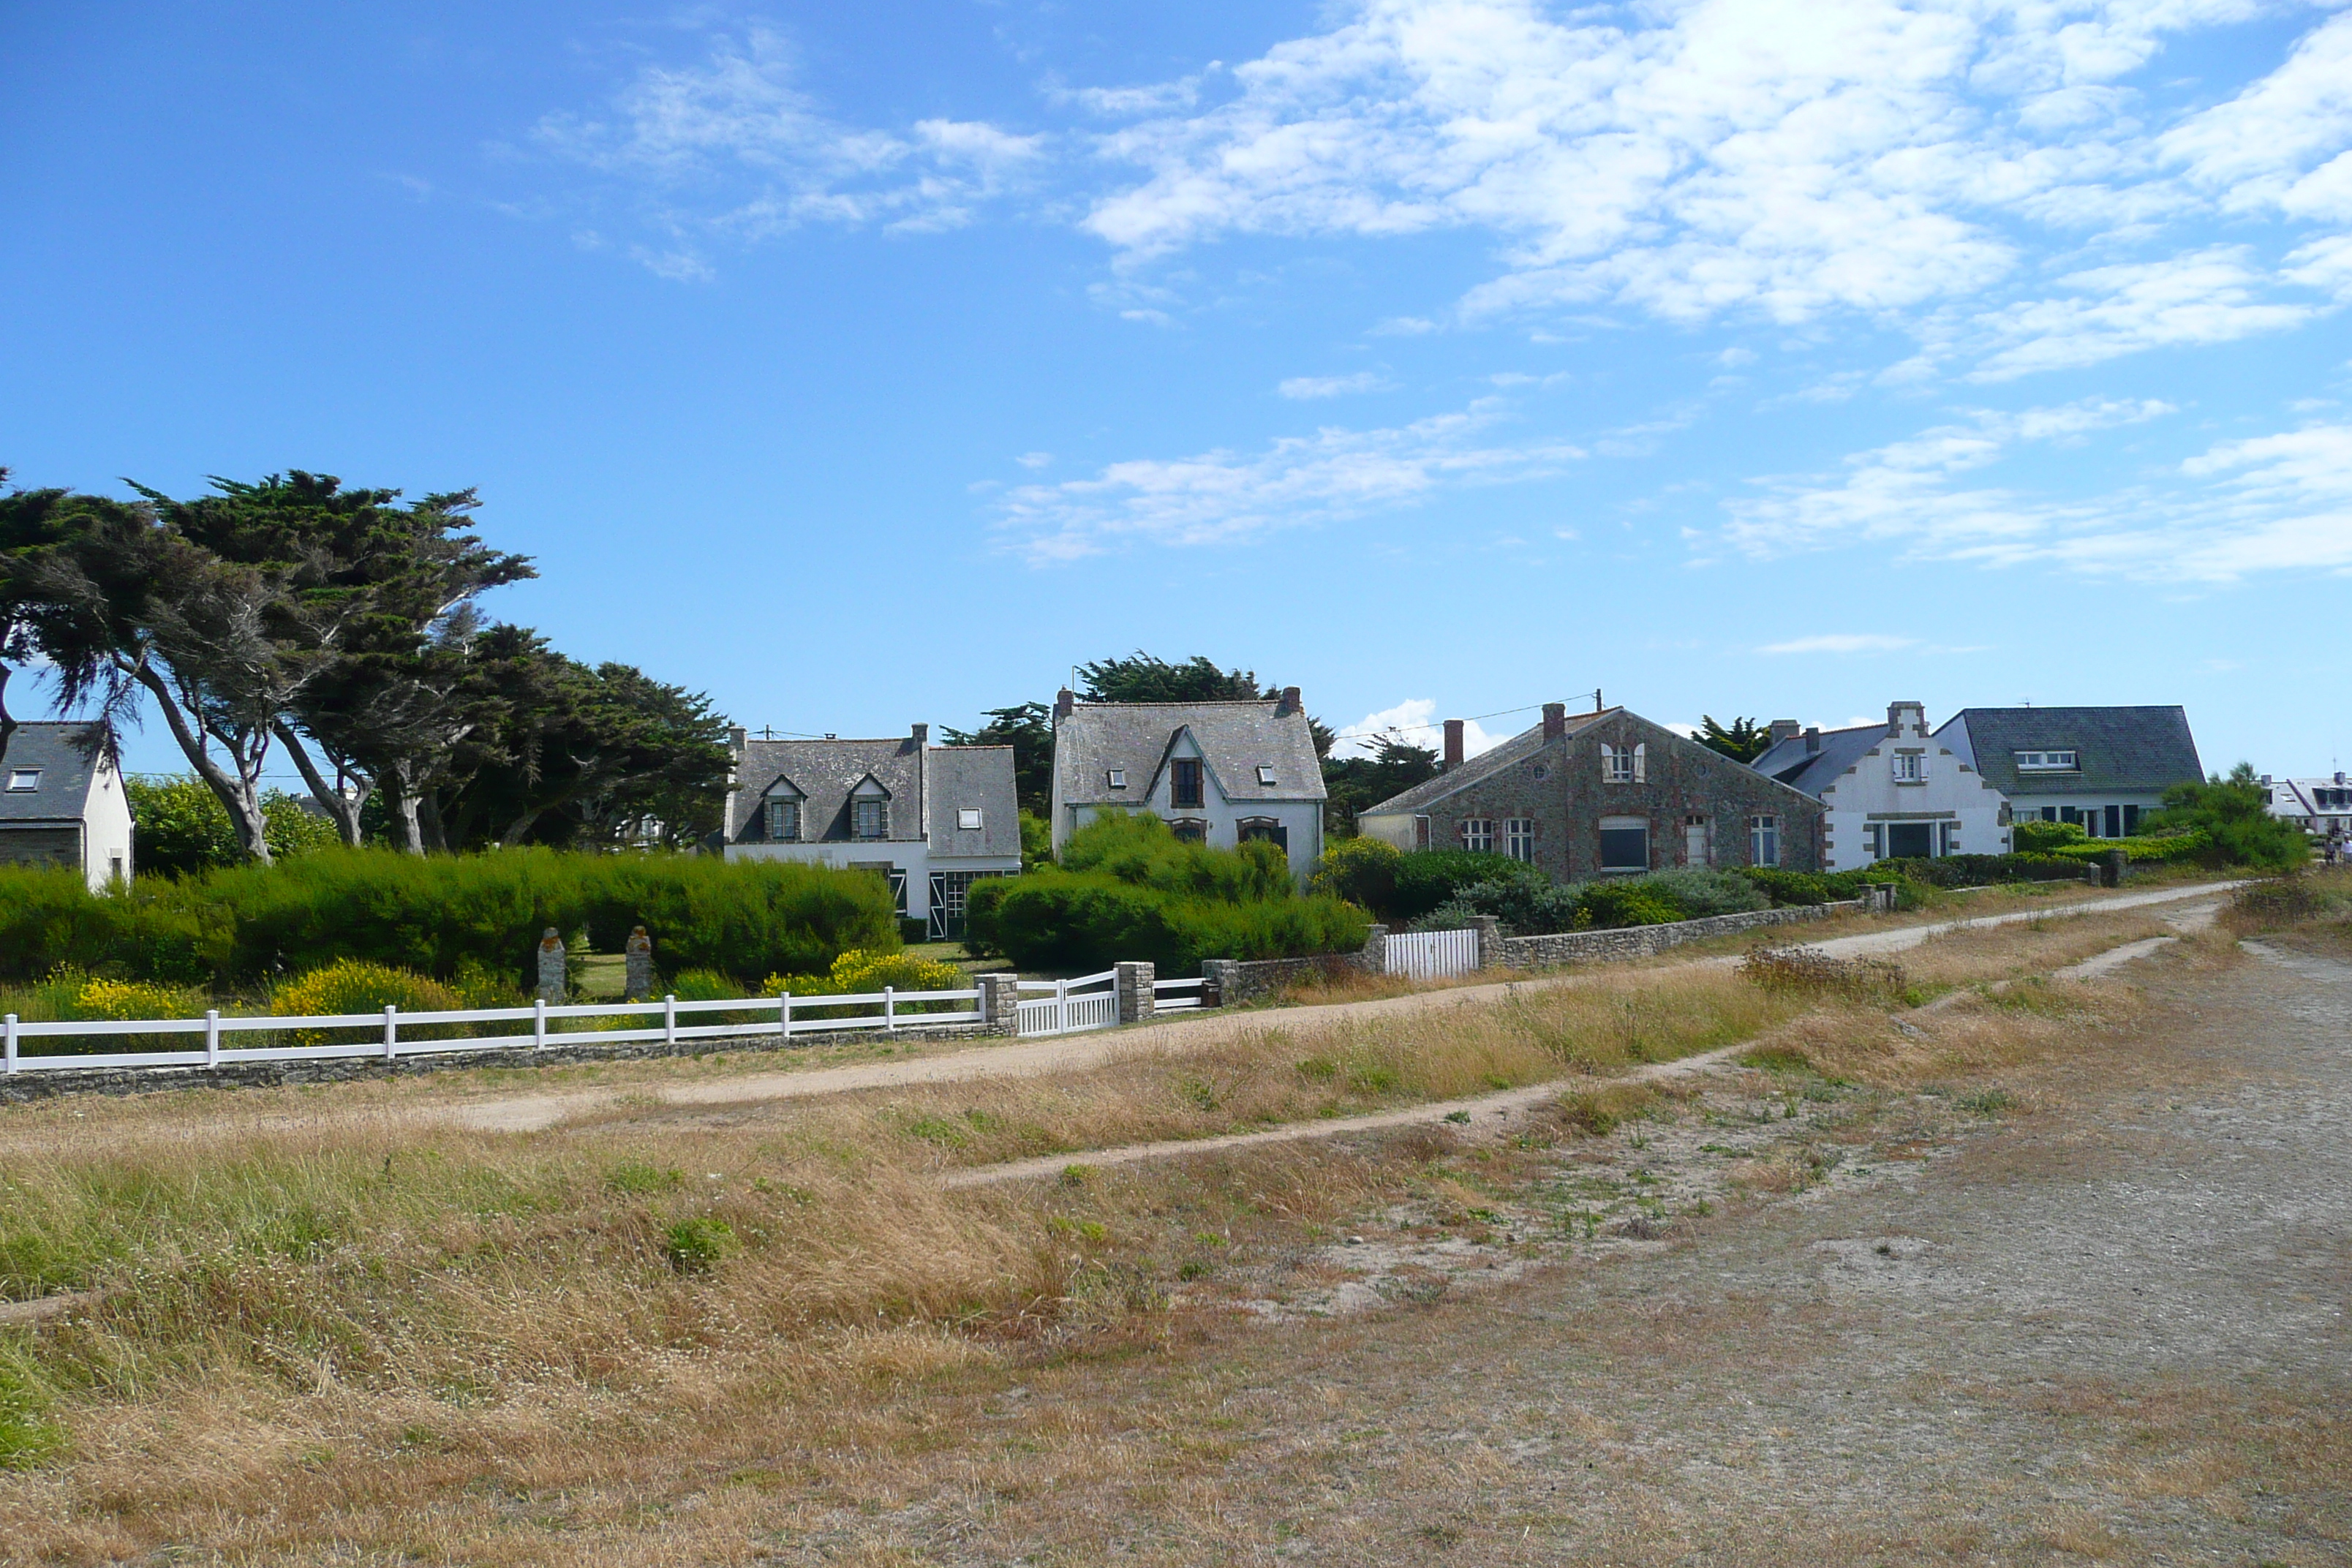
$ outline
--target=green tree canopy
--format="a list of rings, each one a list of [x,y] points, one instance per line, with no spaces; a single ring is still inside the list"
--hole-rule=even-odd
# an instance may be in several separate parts
[[[2182,783],[2166,791],[2163,809],[2142,818],[2138,831],[2144,836],[2160,836],[2201,829],[2208,837],[2208,856],[2214,864],[2284,870],[2307,863],[2311,854],[2309,839],[2299,826],[2270,814],[2269,795],[2249,763],[2241,762],[2226,777],[2215,773],[2206,784]]]
[[[1700,733],[1696,737],[1701,744],[1741,763],[1751,763],[1763,754],[1771,743],[1769,727],[1750,718],[1736,717],[1728,726],[1720,723],[1710,715],[1704,715]]]
[[[1322,767],[1327,790],[1326,829],[1336,837],[1355,834],[1359,813],[1434,776],[1440,770],[1437,751],[1406,740],[1401,732],[1390,731],[1372,737],[1370,754],[1327,757]]]

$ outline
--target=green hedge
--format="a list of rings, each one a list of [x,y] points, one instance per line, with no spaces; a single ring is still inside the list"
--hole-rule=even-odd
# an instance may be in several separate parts
[[[190,981],[302,973],[345,958],[383,964],[448,981],[473,973],[534,982],[535,942],[551,926],[572,940],[583,931],[597,951],[619,951],[634,925],[646,925],[663,973],[700,966],[754,982],[770,973],[824,972],[842,951],[896,952],[901,943],[888,890],[878,876],[784,862],[730,862],[709,857],[569,854],[538,847],[463,857],[413,857],[389,851],[333,849],[270,867],[250,865],[94,897],[72,873],[0,870],[0,978],[32,978],[62,963],[146,978]]]
[[[1392,923],[1409,922],[1430,912],[1468,887],[1495,882],[1526,882],[1535,886],[1549,885],[1544,874],[1533,867],[1503,855],[1454,849],[1433,849],[1400,855],[1395,868],[1393,890],[1389,904],[1375,910]]]
[[[1747,879],[1721,871],[1692,869],[1661,872],[1643,877],[1556,886],[1541,880],[1520,878],[1476,884],[1463,889],[1414,923],[1419,930],[1460,927],[1472,915],[1495,915],[1512,935],[1539,935],[1575,931],[1664,923],[1768,908],[1769,898]]]
[[[2082,860],[2049,854],[2014,853],[2004,855],[1966,854],[1937,858],[1885,858],[1875,863],[1872,868],[1895,870],[1908,880],[1934,888],[1951,889],[2020,882],[2084,880],[2091,868]]]

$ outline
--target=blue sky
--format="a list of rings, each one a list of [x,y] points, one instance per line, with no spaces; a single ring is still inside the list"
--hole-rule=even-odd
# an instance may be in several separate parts
[[[1249,665],[1339,726],[1475,714],[1497,736],[1532,721],[1509,711],[1593,690],[1667,722],[1748,714],[1837,725],[1918,697],[1937,719],[1970,704],[2183,702],[2209,763],[2304,773],[2352,763],[2352,710],[2330,659],[2352,584],[2352,10],[2214,0],[1906,7],[1861,0],[1568,7],[1507,0],[1091,6],[966,0],[817,7],[97,4],[0,13],[1,458],[23,485],[197,487],[297,467],[411,491],[478,486],[483,532],[543,572],[490,603],[582,658],[619,658],[710,693],[739,721],[802,732],[888,733],[1052,692],[1072,663],[1136,647]],[[175,764],[153,724],[131,746],[135,766]]]

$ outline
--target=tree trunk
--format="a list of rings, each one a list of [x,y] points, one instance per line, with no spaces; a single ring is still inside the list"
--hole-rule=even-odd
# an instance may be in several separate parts
[[[405,853],[422,856],[425,850],[419,811],[419,794],[411,782],[410,769],[394,762],[382,771],[379,786],[384,795],[387,814],[399,847]]]
[[[526,811],[507,826],[499,838],[499,847],[516,847],[545,813],[545,807],[532,807]]]
[[[247,857],[266,866],[274,863],[266,836],[266,824],[254,782],[242,776],[232,777],[212,756],[200,731],[193,728],[164,680],[143,662],[130,667],[131,676],[154,698],[174,739],[199,775],[222,804]]]
[[[446,833],[442,820],[437,798],[426,792],[419,799],[418,816],[425,852],[447,853],[449,847]]]
[[[6,708],[5,690],[8,680],[13,672],[6,665],[0,665],[0,757],[5,757],[9,742],[18,726]]]
[[[354,848],[362,847],[361,809],[374,789],[363,775],[351,774],[361,785],[354,795],[347,797],[340,787],[331,787],[291,727],[281,722],[274,729],[315,798],[335,823],[345,845]]]

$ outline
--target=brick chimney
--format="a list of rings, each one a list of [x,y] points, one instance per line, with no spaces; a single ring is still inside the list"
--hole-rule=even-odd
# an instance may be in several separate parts
[[[1818,753],[1821,749],[1821,731],[1818,727],[1809,727],[1803,732],[1806,754],[1811,755]]]
[[[1561,702],[1549,702],[1542,706],[1543,738],[1547,742],[1561,739],[1566,734],[1565,713],[1565,704]]]
[[[1776,745],[1782,742],[1795,738],[1800,732],[1800,726],[1795,720],[1781,719],[1771,721],[1769,729],[1769,742]]]
[[[1444,721],[1444,770],[1450,772],[1459,768],[1465,760],[1465,721],[1458,719],[1449,719]]]
[[[1286,716],[1299,712],[1304,709],[1300,689],[1296,686],[1283,688],[1276,710],[1277,716]]]
[[[1066,686],[1058,690],[1054,710],[1054,716],[1057,720],[1070,715],[1075,708],[1075,695]]]

